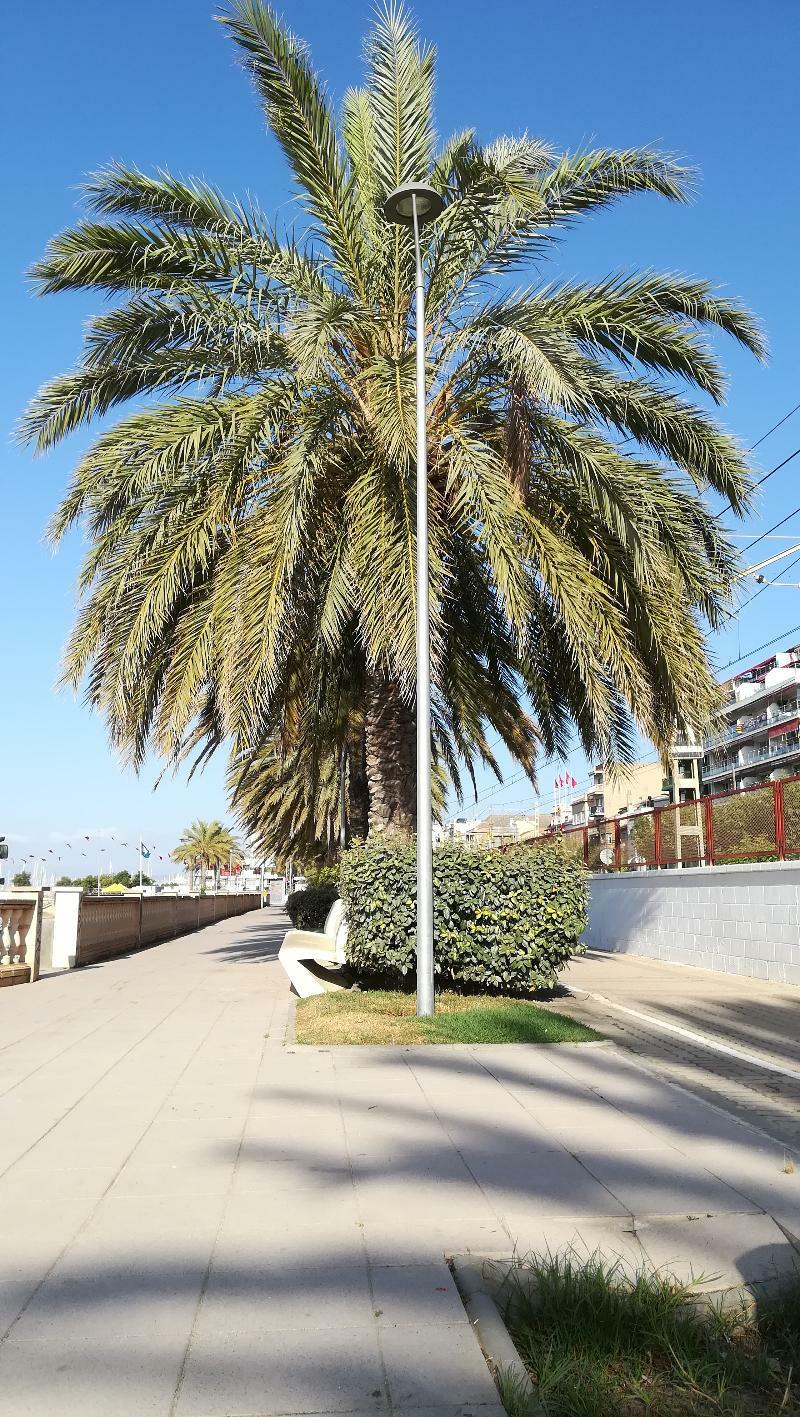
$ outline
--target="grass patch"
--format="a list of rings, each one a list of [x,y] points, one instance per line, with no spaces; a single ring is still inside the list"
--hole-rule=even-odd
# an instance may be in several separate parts
[[[430,1019],[416,1018],[414,994],[390,991],[347,991],[321,995],[299,1001],[297,1006],[296,1039],[299,1044],[365,1044],[526,1043],[546,1044],[597,1040],[601,1035],[561,1014],[522,1000],[482,995],[465,996],[445,992],[436,997],[436,1014]]]
[[[709,1304],[700,1310],[687,1302],[689,1291],[661,1274],[639,1274],[630,1280],[597,1256],[582,1264],[568,1253],[525,1261],[525,1269],[535,1274],[536,1288],[533,1295],[512,1281],[507,1320],[514,1342],[532,1377],[549,1417],[712,1417],[796,1417],[800,1412],[800,1274],[788,1281],[783,1294],[764,1301],[757,1313],[744,1307],[722,1313]],[[509,1403],[513,1417],[524,1417],[514,1402]]]

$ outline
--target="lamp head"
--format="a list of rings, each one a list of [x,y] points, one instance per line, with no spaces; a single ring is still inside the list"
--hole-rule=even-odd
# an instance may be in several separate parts
[[[413,226],[413,199],[416,198],[417,221],[421,225],[438,217],[444,208],[444,200],[439,192],[427,184],[420,183],[404,184],[396,189],[387,197],[384,206],[384,214],[387,220],[395,224]]]

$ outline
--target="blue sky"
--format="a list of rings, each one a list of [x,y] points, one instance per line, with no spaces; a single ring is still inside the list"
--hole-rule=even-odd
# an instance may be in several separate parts
[[[23,275],[50,235],[77,218],[81,177],[112,159],[208,177],[230,193],[256,193],[266,211],[289,215],[292,196],[283,162],[208,0],[77,0],[73,5],[15,6],[5,19],[10,62],[3,87],[4,132],[15,135],[6,156],[6,189],[12,198],[4,227],[2,271],[6,355],[0,397],[3,430],[0,506],[4,573],[0,617],[4,687],[0,697],[0,832],[10,836],[13,855],[56,850],[63,870],[76,872],[83,862],[61,844],[79,833],[120,866],[133,863],[107,839],[144,840],[166,853],[191,817],[226,815],[222,761],[193,781],[166,779],[154,795],[155,765],[136,779],[109,753],[103,725],[68,694],[53,692],[60,653],[71,622],[74,581],[82,550],[77,535],[54,556],[44,544],[43,531],[86,439],[79,436],[39,461],[13,446],[10,433],[26,400],[45,379],[69,367],[78,353],[82,321],[97,305],[80,295],[33,299]],[[669,6],[565,0],[559,7],[520,0],[419,2],[415,8],[421,32],[439,48],[438,122],[441,134],[474,125],[482,139],[527,130],[558,146],[658,144],[697,165],[702,175],[694,205],[678,208],[643,198],[593,219],[572,234],[559,253],[556,274],[597,277],[622,267],[651,266],[709,276],[758,312],[770,337],[771,363],[765,369],[731,347],[724,349],[732,383],[723,419],[749,445],[800,400],[800,332],[796,251],[798,227],[796,58],[800,36],[800,9],[793,0],[757,7],[745,0],[673,0]],[[336,97],[359,76],[361,38],[370,15],[370,5],[310,2],[283,7],[290,24],[306,38]],[[800,592],[777,587],[764,593],[714,645],[719,664],[800,622]],[[747,528],[753,536],[800,504],[800,458],[770,480]],[[755,465],[764,472],[800,445],[800,413],[757,449]],[[522,808],[533,796],[524,784],[512,784],[479,801],[482,809]],[[554,771],[542,766],[543,806]],[[781,530],[800,533],[800,516]]]

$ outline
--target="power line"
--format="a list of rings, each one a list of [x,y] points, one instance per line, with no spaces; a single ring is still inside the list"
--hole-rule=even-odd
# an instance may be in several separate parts
[[[772,476],[779,471],[800,454],[800,446],[757,481],[755,485],[757,488],[761,486]]]
[[[800,454],[800,446],[784,459],[762,476],[754,485],[754,490],[760,487],[774,475]],[[716,516],[721,516],[727,511],[732,510],[732,502],[728,499]],[[779,526],[784,523],[778,523]],[[770,533],[764,533],[765,536]]]
[[[800,562],[800,557],[796,557],[789,565],[780,569],[772,580],[768,581],[764,584],[745,601],[738,608],[737,615],[740,615],[743,609],[749,605],[768,588],[776,583],[780,577],[784,575]]]
[[[527,776],[524,772],[509,779],[507,783],[501,783],[476,797],[472,805],[476,805],[488,796],[492,796],[501,791],[514,785],[520,776]],[[540,807],[544,804],[546,810],[547,804],[557,797],[562,789],[555,788],[542,793],[537,792],[536,796]],[[576,783],[573,795],[576,795],[585,788],[592,786],[594,779],[594,771]],[[659,756],[651,754],[631,765],[637,767],[655,765],[659,760]],[[506,808],[527,802],[528,798],[523,798],[497,804],[497,808]],[[492,814],[493,809],[485,809],[488,815]]]
[[[751,447],[748,451],[752,452],[762,443],[775,431],[793,416],[800,408],[800,402],[785,415],[759,438]]]
[[[760,542],[765,539],[800,512],[800,505],[765,532],[761,534],[742,548],[742,554],[749,551]],[[796,451],[800,454],[800,448]]]
[[[799,403],[781,419],[764,433],[748,450],[749,453],[754,451],[762,443],[778,428],[790,418],[800,409]],[[800,447],[762,476],[755,484],[755,488],[761,487],[770,478],[783,468],[789,462],[800,453]],[[732,503],[729,498],[717,514],[721,516],[725,510],[732,510]]]
[[[734,665],[739,663],[743,659],[749,658],[753,655],[757,654],[762,650],[768,648],[787,637],[800,631],[800,624],[789,628],[785,631],[758,646],[751,649],[722,665],[719,669],[723,670]]]
[[[494,786],[476,795],[472,805],[477,806],[479,802],[484,801],[511,787],[529,775],[524,769],[519,771],[507,780],[499,782]]]

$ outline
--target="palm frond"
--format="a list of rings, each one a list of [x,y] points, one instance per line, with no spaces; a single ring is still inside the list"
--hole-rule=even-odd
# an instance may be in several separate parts
[[[53,239],[31,273],[40,293],[87,289],[112,299],[88,324],[76,369],[45,384],[23,418],[21,433],[41,451],[98,418],[108,420],[80,459],[50,529],[56,542],[79,524],[88,541],[78,582],[80,603],[62,674],[106,720],[113,746],[137,768],[150,752],[198,771],[215,751],[229,750],[229,785],[240,822],[261,848],[330,860],[344,834],[414,820],[416,523],[414,262],[411,235],[383,218],[386,192],[408,180],[432,181],[446,208],[421,234],[427,290],[427,415],[433,755],[437,803],[468,790],[481,767],[500,777],[498,740],[533,784],[541,755],[565,755],[576,732],[585,753],[614,762],[634,757],[640,731],[665,748],[677,722],[701,732],[716,698],[705,638],[729,607],[739,556],[703,497],[711,489],[741,514],[753,493],[748,456],[706,406],[725,397],[721,333],[762,359],[766,340],[750,312],[704,280],[667,271],[616,272],[596,281],[547,280],[542,268],[556,243],[583,217],[641,193],[686,202],[693,182],[686,166],[648,147],[563,154],[529,134],[484,144],[469,127],[437,147],[433,111],[435,60],[399,4],[380,9],[367,39],[364,82],[345,93],[340,123],[306,49],[263,0],[235,0],[223,22],[249,71],[298,189],[298,233],[277,231],[254,201],[230,199],[209,182],[112,163],[86,182],[87,217]]]

